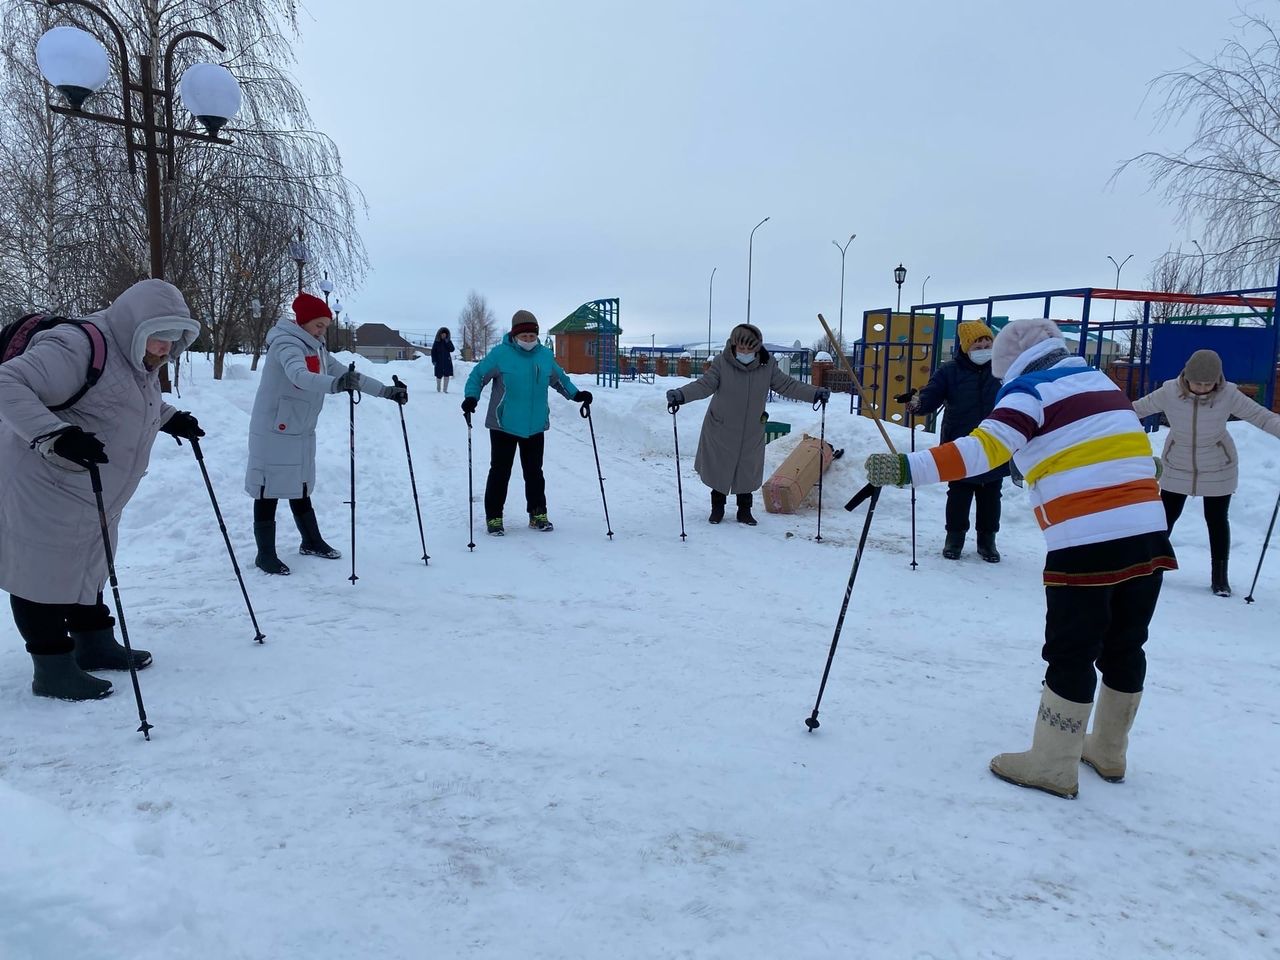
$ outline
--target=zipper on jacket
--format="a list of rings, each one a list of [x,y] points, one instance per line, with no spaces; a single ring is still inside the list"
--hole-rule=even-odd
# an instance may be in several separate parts
[[[1193,398],[1192,403],[1193,410],[1191,440],[1192,481],[1191,488],[1191,495],[1195,497],[1198,483],[1198,462],[1196,453],[1197,445],[1198,417],[1199,401]]]

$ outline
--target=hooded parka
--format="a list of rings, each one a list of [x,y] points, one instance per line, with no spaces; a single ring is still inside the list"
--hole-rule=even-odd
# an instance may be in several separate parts
[[[33,447],[33,441],[72,425],[97,435],[110,461],[100,466],[105,510],[114,551],[120,516],[146,470],[157,431],[176,411],[161,399],[158,370],[146,370],[143,361],[147,339],[164,330],[182,331],[169,356],[175,359],[200,333],[179,290],[162,280],[145,280],[131,286],[109,308],[84,318],[103,332],[107,345],[106,363],[100,380],[73,407],[54,413],[47,408],[64,402],[84,384],[91,354],[88,341],[82,332],[65,325],[37,335],[22,354],[0,366],[0,590],[36,603],[94,604],[108,574],[98,515],[88,470],[52,455],[48,460]]]
[[[251,416],[245,490],[251,498],[295,499],[312,494],[315,486],[316,425],[326,397],[332,392],[337,379],[347,372],[347,366],[330,355],[324,345],[290,318],[284,316],[266,335],[267,351]],[[386,386],[362,373],[359,386],[362,393],[381,395]]]
[[[725,494],[751,493],[760,487],[764,479],[766,402],[771,391],[792,399],[813,402],[818,388],[794,379],[780,370],[775,360],[762,345],[750,363],[744,364],[737,359],[734,345],[730,342],[712,361],[706,373],[680,390],[684,403],[711,397],[703,422],[695,462],[695,471],[709,488]]]

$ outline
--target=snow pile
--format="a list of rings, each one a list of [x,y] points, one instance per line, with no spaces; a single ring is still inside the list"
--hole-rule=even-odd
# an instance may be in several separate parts
[[[396,371],[413,393],[406,411],[432,562],[423,566],[396,407],[372,396],[357,406],[358,565],[297,557],[287,509],[280,512],[280,548],[294,576],[271,579],[252,569],[251,505],[242,491],[245,437],[257,374],[214,382],[202,357],[183,372],[183,400],[207,428],[206,459],[268,644],[257,646],[191,451],[163,437],[123,526],[118,568],[133,641],[156,656],[141,678],[154,740],[142,742],[126,676],[108,701],[75,706],[32,699],[29,661],[6,617],[0,631],[0,957],[58,957],[780,957],[1275,957],[1280,936],[1280,730],[1276,710],[1280,541],[1249,607],[1242,603],[1280,483],[1280,444],[1243,424],[1233,425],[1244,467],[1234,518],[1234,600],[1209,595],[1207,538],[1196,507],[1186,511],[1174,538],[1184,570],[1169,576],[1153,629],[1147,693],[1133,734],[1128,783],[1109,785],[1082,769],[1080,800],[1067,802],[998,782],[985,768],[991,754],[1027,745],[1041,677],[1043,540],[1019,490],[1007,485],[1000,565],[940,559],[945,487],[919,491],[918,572],[910,571],[910,494],[889,489],[880,501],[816,734],[805,731],[863,516],[839,508],[861,484],[861,460],[884,446],[873,426],[832,404],[826,437],[848,453],[828,472],[822,544],[815,543],[816,503],[790,517],[756,511],[761,526],[706,525],[707,494],[691,470],[703,405],[679,412],[688,543],[681,543],[665,389],[681,380],[590,389],[614,539],[608,541],[587,424],[555,394],[546,456],[552,535],[524,528],[519,470],[510,490],[506,539],[486,538],[477,501],[477,549],[468,552],[467,432],[459,410],[465,363],[450,395],[436,394],[429,363],[356,364],[385,382]],[[349,550],[347,404],[335,396],[321,418],[316,509],[329,542]],[[793,431],[768,447],[768,472],[819,422],[809,405],[780,401],[769,412]],[[486,432],[473,432],[476,501],[489,463]]]

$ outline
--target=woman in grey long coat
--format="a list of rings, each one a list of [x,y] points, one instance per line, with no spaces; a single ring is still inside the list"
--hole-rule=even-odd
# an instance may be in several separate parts
[[[679,405],[711,396],[702,427],[695,463],[695,470],[711,491],[710,523],[717,524],[723,519],[728,493],[737,494],[737,522],[754,526],[757,522],[751,512],[754,491],[763,483],[765,442],[766,402],[771,391],[793,399],[826,404],[831,391],[798,381],[781,371],[776,361],[764,347],[761,331],[753,325],[740,324],[733,329],[723,352],[713,359],[707,372],[688,386],[667,391],[668,404]]]
[[[1241,393],[1235,384],[1224,379],[1221,358],[1213,350],[1198,350],[1189,358],[1181,374],[1133,404],[1139,418],[1163,412],[1171,426],[1162,452],[1163,470],[1159,481],[1170,534],[1191,495],[1202,497],[1211,553],[1211,590],[1220,597],[1231,597],[1228,575],[1230,540],[1229,505],[1238,484],[1238,453],[1226,423],[1233,416],[1280,438],[1280,415],[1266,409]]]
[[[120,517],[146,470],[157,431],[187,438],[204,435],[194,417],[162,402],[157,370],[193,342],[200,331],[178,289],[160,280],[145,280],[130,287],[108,308],[83,319],[83,329],[67,322],[35,335],[21,354],[0,365],[0,588],[9,593],[15,623],[34,662],[33,694],[70,700],[98,699],[111,693],[111,683],[84,671],[129,668],[125,648],[114,640],[114,622],[101,597],[108,570],[97,508],[88,470],[89,464],[99,464],[104,508],[114,550]],[[93,354],[89,332],[100,333],[106,353],[100,378],[72,406],[53,412],[85,386]],[[135,668],[151,663],[149,652],[133,648]]]
[[[323,340],[333,318],[324,300],[301,292],[293,303],[294,319],[281,318],[268,333],[266,340],[268,348],[251,417],[245,489],[254,502],[254,530],[257,549],[256,566],[270,574],[288,575],[290,571],[275,552],[277,499],[287,498],[301,538],[299,554],[337,560],[342,555],[323,540],[309,495],[315,488],[316,426],[326,395],[351,390],[407,403],[407,390],[403,387],[387,386],[372,378],[354,373],[328,353]]]

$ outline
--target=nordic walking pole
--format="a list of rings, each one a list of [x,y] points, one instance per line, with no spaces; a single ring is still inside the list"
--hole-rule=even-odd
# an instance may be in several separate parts
[[[250,617],[255,630],[254,642],[262,644],[265,638],[256,619],[242,574],[237,561],[232,545],[205,463],[199,440],[193,436],[190,441],[197,462],[201,471],[222,535]]]
[[[469,551],[473,552],[476,545],[474,539],[474,499],[472,443],[472,426],[471,413],[464,412],[467,428],[468,470],[469,512],[469,523],[470,537],[468,545]]]
[[[588,421],[599,481],[606,522],[608,540],[612,540],[613,534],[609,518],[603,478],[590,408],[591,403],[584,403],[580,408],[580,415]]]
[[[138,731],[143,734],[145,740],[150,740],[149,732],[152,726],[147,719],[128,634],[121,600],[103,497],[103,489],[98,464],[90,462],[88,468],[96,501],[102,539],[108,567],[109,579],[113,594],[115,609],[128,664],[140,721]]]
[[[355,407],[360,401],[357,390],[352,387],[349,391],[349,437],[350,459],[350,499],[349,503],[351,510],[351,558],[352,572],[349,580],[353,586],[359,578],[356,573],[356,491],[355,458]],[[355,374],[355,365],[353,361],[349,366],[349,373]]]
[[[871,404],[852,366],[845,356],[833,333],[820,312],[818,318],[837,356],[850,376],[852,384],[865,405],[870,408]],[[880,418],[873,418],[882,437],[891,453],[898,453],[886,431]]]
[[[668,407],[668,412],[673,416],[673,431],[675,447],[675,459],[681,530],[680,537],[683,543],[687,541],[684,518],[683,505],[682,482],[680,468],[680,458],[678,436],[677,414],[680,405],[672,402]]]
[[[420,539],[423,551],[424,564],[429,566],[429,558],[425,544],[425,537],[417,489],[404,413],[404,405],[398,403],[400,419],[405,446],[412,491],[420,534]],[[394,386],[404,388],[405,384],[394,374],[392,378]]]
[[[866,484],[846,505],[846,510],[852,511],[864,501],[869,499],[869,505],[853,562],[852,568],[842,603],[829,653],[818,693],[811,716],[804,721],[810,733],[820,726],[818,719],[819,708],[828,679],[852,592],[881,488],[872,484]]]
[[[1262,566],[1277,519],[1277,515],[1280,514],[1280,495],[1278,495],[1276,505],[1267,532],[1262,550],[1248,596],[1244,599],[1248,605],[1254,602],[1254,593]]]
[[[822,542],[821,528],[823,497],[823,483],[825,447],[825,420],[826,402],[815,402],[815,406],[821,405],[821,416],[819,462],[818,495],[817,526],[816,542]]]
[[[917,568],[916,547],[917,540],[916,531],[916,488],[912,484],[911,495],[911,531],[912,553],[911,567],[914,572]],[[910,402],[918,392],[914,387],[908,391],[895,397],[895,401],[906,404]],[[911,453],[915,452],[914,412],[908,409],[908,425],[911,432]]]

